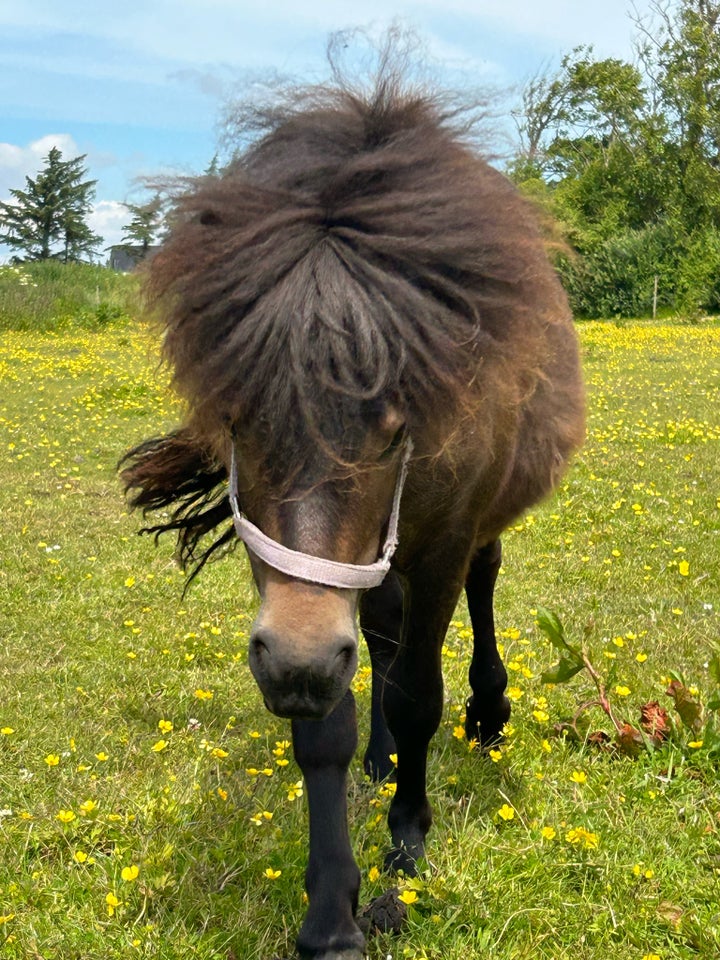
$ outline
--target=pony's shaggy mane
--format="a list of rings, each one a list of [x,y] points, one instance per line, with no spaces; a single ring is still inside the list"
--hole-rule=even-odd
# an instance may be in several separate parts
[[[200,178],[179,200],[175,225],[167,242],[149,265],[148,291],[164,322],[164,355],[173,369],[175,386],[189,403],[192,423],[202,424],[203,442],[181,434],[186,468],[197,465],[195,480],[178,468],[178,436],[148,442],[127,455],[123,476],[127,487],[138,491],[130,502],[148,511],[174,505],[173,517],[151,531],[178,530],[181,556],[191,559],[199,539],[229,515],[227,497],[220,491],[226,473],[208,450],[227,444],[232,426],[256,438],[265,456],[265,480],[277,491],[319,454],[346,467],[358,460],[363,432],[389,403],[402,412],[411,434],[424,437],[426,452],[442,448],[448,425],[496,392],[513,402],[532,389],[545,317],[536,311],[534,281],[548,269],[532,214],[509,182],[477,156],[463,137],[457,110],[443,97],[407,86],[386,54],[372,89],[364,92],[338,79],[327,85],[298,90],[263,112],[253,108],[253,124],[264,132],[222,175]]]
[[[342,458],[354,453],[340,445],[364,404],[390,400],[400,407],[410,424],[438,424],[439,408],[451,415],[469,400],[468,387],[481,358],[487,360],[512,334],[519,317],[504,308],[533,265],[529,251],[542,256],[529,215],[508,181],[482,161],[458,138],[439,98],[404,89],[393,73],[381,77],[369,95],[342,86],[314,87],[268,112],[266,133],[220,177],[203,178],[180,201],[180,219],[170,238],[151,264],[149,292],[163,303],[165,351],[179,389],[203,421],[236,422],[261,430],[263,445],[274,461],[294,465],[304,449],[323,441]]]

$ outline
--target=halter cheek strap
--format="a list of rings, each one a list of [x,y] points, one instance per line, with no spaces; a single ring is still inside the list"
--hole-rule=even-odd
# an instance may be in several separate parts
[[[381,557],[374,563],[365,565],[340,562],[307,554],[287,547],[269,537],[247,519],[240,509],[238,499],[236,454],[234,441],[232,445],[229,486],[229,494],[235,529],[238,537],[243,540],[247,548],[269,565],[283,573],[306,581],[344,589],[366,589],[379,585],[389,570],[392,558],[398,543],[398,524],[401,499],[413,446],[412,441],[409,437],[405,441],[401,464],[396,483],[387,534]]]

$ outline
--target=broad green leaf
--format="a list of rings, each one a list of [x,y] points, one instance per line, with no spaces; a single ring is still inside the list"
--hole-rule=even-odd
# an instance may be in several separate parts
[[[703,725],[701,704],[689,691],[683,684],[673,680],[667,690],[668,695],[672,697],[676,710],[685,726],[695,734],[699,734],[702,730]]]
[[[565,639],[563,626],[557,615],[545,608],[538,608],[536,622],[541,631],[547,636],[553,646],[562,651],[572,649]]]
[[[582,661],[579,661],[575,658],[563,657],[555,666],[544,672],[541,676],[541,682],[551,684],[557,684],[566,682],[583,669],[584,665]]]

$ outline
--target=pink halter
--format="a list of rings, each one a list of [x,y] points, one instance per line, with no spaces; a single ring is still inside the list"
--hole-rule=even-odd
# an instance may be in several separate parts
[[[344,589],[367,589],[381,584],[390,567],[392,558],[398,543],[397,533],[401,498],[413,447],[412,440],[408,437],[405,442],[402,460],[396,483],[386,539],[380,559],[373,563],[365,565],[340,562],[314,556],[290,549],[269,537],[247,519],[240,509],[238,500],[235,443],[232,444],[229,484],[230,502],[237,536],[244,541],[246,547],[274,569],[302,580]]]

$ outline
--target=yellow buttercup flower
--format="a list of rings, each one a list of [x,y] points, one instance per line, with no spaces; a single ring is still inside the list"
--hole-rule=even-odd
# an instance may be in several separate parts
[[[106,895],[105,900],[108,916],[112,917],[118,907],[122,905],[122,901],[111,891]]]
[[[397,897],[401,902],[407,905],[414,904],[418,899],[418,895],[416,891],[412,890],[405,890]]]
[[[587,849],[596,849],[599,841],[597,835],[582,827],[569,829],[565,837],[566,841],[573,844],[580,845]]]

